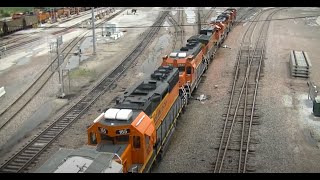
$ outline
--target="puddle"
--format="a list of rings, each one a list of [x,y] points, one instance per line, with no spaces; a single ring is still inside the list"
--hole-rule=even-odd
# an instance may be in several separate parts
[[[308,94],[301,94],[297,96],[299,103],[299,112],[301,116],[300,120],[301,119],[303,119],[308,123],[312,123],[312,124],[317,126],[318,124],[320,127],[320,117],[315,117],[313,114],[313,102],[310,100],[308,100]]]
[[[318,143],[316,139],[313,138],[311,134],[313,134],[307,129],[305,129],[303,130],[304,138],[306,141],[307,142],[311,145],[316,146],[317,148],[317,143]]]
[[[27,57],[29,56],[24,56],[26,57],[23,57],[19,59],[16,61],[16,65],[24,65],[30,62],[30,57],[32,56]]]
[[[29,119],[25,121],[21,128],[17,131],[19,133],[14,134],[3,147],[0,148],[3,149],[4,149],[11,146],[15,144],[29,132],[33,130],[36,127],[43,121],[47,119],[52,111],[52,103],[50,102],[48,102],[39,107],[39,108]]]
[[[319,26],[319,17],[306,17],[308,18],[304,18],[305,23],[310,26]]]
[[[275,8],[273,7],[265,7],[267,8],[262,8],[262,10],[265,10]]]
[[[150,53],[149,55],[143,63],[141,67],[140,72],[144,72],[143,73],[144,78],[145,77],[151,74],[157,68],[160,63],[159,61],[161,60],[162,50],[163,49],[168,46],[169,46],[169,43],[170,35],[166,34],[164,35],[162,35],[158,40],[157,44],[155,45],[153,53]],[[142,76],[142,74],[140,73],[139,76]]]
[[[174,16],[177,12],[178,11],[171,11],[171,14]]]
[[[187,22],[190,23],[195,23],[196,21],[196,15],[194,11],[193,12],[194,8],[188,8],[185,10],[185,14],[187,15],[186,19],[187,17]]]
[[[164,25],[167,32],[169,28],[170,27],[166,27],[166,26],[170,26],[170,25],[166,20],[163,25],[163,27]]]
[[[299,113],[299,118],[300,122],[304,125],[305,129],[303,129],[304,138],[309,144],[317,146],[318,141],[320,141],[320,117],[315,117],[313,114],[313,104],[311,100],[308,100],[308,95],[306,94],[301,94],[297,96],[297,98],[299,102],[299,109],[298,107]]]
[[[316,22],[319,26],[320,24],[320,16],[318,16],[316,20]]]
[[[313,103],[311,99],[306,98],[304,99],[300,99],[301,103],[302,101],[303,103],[306,107],[307,108],[308,108],[312,109],[313,107]]]
[[[29,54],[24,52],[18,52],[20,53],[10,54],[9,56],[9,54],[5,56],[6,57],[0,59],[0,71],[6,70],[7,69],[16,64],[18,59],[21,59],[27,56]]]
[[[14,134],[8,141],[5,145],[1,147],[1,149],[5,149],[12,146],[17,143],[20,139],[24,138],[28,133],[36,128],[40,124],[44,121],[48,119],[52,113],[67,103],[67,100],[57,99],[53,101],[49,101],[43,104],[38,108],[36,112],[34,112],[30,118],[24,122],[20,129],[16,131],[19,133]]]
[[[283,103],[285,107],[293,107],[293,101],[292,97],[288,95],[284,95],[282,101],[283,99]]]
[[[66,66],[65,65],[65,69],[70,70],[71,70],[78,67],[79,65],[79,56],[77,55],[73,55],[75,56],[70,56],[72,57],[68,59],[68,62]],[[82,53],[86,53],[86,50],[91,47],[92,47],[92,45],[93,37],[88,37],[80,44],[80,48],[82,51]],[[82,54],[80,58],[80,62],[81,62],[89,58],[89,56],[83,55]]]
[[[65,68],[63,69],[71,70],[78,67],[79,65],[79,56],[72,56],[68,61],[68,62]],[[82,55],[80,59],[80,63],[81,62],[89,58],[90,57],[86,56]]]
[[[26,88],[26,83],[28,87],[30,82],[31,84],[31,80],[37,75],[35,74],[30,74],[25,76],[24,75],[24,79],[16,83],[15,83],[5,86],[7,96],[17,95],[18,92],[22,90],[22,88]]]
[[[83,50],[81,51],[86,51],[84,50],[92,46],[93,44],[92,40],[93,42],[93,37],[88,37],[81,43],[80,48]]]

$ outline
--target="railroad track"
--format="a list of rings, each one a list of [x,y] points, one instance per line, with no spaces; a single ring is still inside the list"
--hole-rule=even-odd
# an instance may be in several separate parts
[[[22,148],[19,152],[14,155],[8,160],[0,168],[0,172],[27,172],[29,164],[36,162],[37,157],[39,157],[45,149],[47,149],[50,145],[69,125],[76,120],[104,93],[108,90],[111,86],[131,65],[143,51],[158,32],[162,23],[164,22],[165,18],[169,12],[165,11],[158,19],[153,26],[146,35],[130,54],[122,61],[120,65],[113,70],[110,74],[105,77],[93,87],[93,89],[85,95],[73,106],[64,114],[61,116],[36,137]]]
[[[240,24],[241,23],[245,22],[243,21],[249,16],[247,15],[252,15],[254,11],[255,13],[257,10],[257,8],[254,8],[252,7],[246,10],[244,10],[244,7],[240,7],[242,8],[239,8],[237,15],[238,14],[237,16],[239,16],[236,20],[234,24],[234,27]]]
[[[207,21],[210,16],[211,18],[211,16],[213,12],[216,8],[217,7],[213,7],[213,8],[209,10],[206,14],[207,15],[205,15],[201,18],[203,18],[203,23],[206,24],[206,20]]]
[[[79,24],[78,22],[77,24],[75,24],[73,25],[62,29],[54,32],[50,34],[55,35],[56,35],[64,32],[74,28],[78,28]],[[92,13],[90,9],[89,12],[86,14],[85,15]],[[56,26],[51,26],[51,28],[56,27],[59,25],[54,25]],[[68,21],[73,20],[71,19],[69,20],[63,22],[63,23]],[[120,13],[124,11],[123,9]],[[117,15],[119,13],[118,11]],[[83,14],[82,16],[84,16]],[[90,18],[91,20],[91,17]]]
[[[1,43],[0,47],[1,46],[7,46],[20,40],[25,39],[31,36],[32,36],[32,34],[30,35],[18,34],[19,37],[12,39],[9,40],[5,42]],[[13,36],[13,37],[16,36],[18,35],[10,35],[12,36],[6,38],[11,38]],[[0,41],[4,41],[5,38],[1,38]]]
[[[11,50],[16,49],[25,45],[28,44],[41,40],[44,37],[39,37],[35,38],[22,42],[17,43],[19,40],[24,39],[25,39],[31,36],[32,35],[28,35],[28,36],[21,37],[19,38],[13,39],[9,41],[4,44],[0,45],[2,46],[6,46],[6,51],[7,51]],[[70,26],[54,32],[50,34],[55,35],[56,35],[67,31],[74,28],[78,28],[79,25],[77,24]],[[61,22],[58,24],[50,27],[51,28],[53,28],[59,26],[59,24],[63,23],[67,22],[71,20],[74,20],[74,18],[72,18]],[[91,13],[91,9],[88,13],[87,11],[86,13],[76,17],[75,18],[79,18],[90,13]],[[16,43],[18,44],[13,44]],[[12,44],[14,45],[9,45]],[[101,10],[100,8],[99,10]]]
[[[257,143],[257,140],[251,138],[252,126],[260,123],[256,120],[259,118],[256,111],[256,100],[260,74],[265,52],[265,42],[267,37],[270,21],[263,21],[259,28],[259,22],[255,21],[249,25],[243,37],[240,49],[237,58],[236,69],[229,102],[226,116],[217,156],[215,163],[214,172],[225,173],[227,172],[242,173],[250,172],[255,170],[253,166],[249,166],[247,161],[249,153],[253,154],[254,150],[250,148],[250,143],[252,144]],[[266,19],[270,20],[274,14],[283,9],[270,9],[261,12],[254,18],[258,20],[267,11],[272,10],[272,12],[268,15]],[[256,41],[253,40],[254,35],[257,36]]]
[[[35,81],[33,81],[29,87],[13,101],[13,103],[8,106],[5,110],[0,113],[0,120],[1,118],[0,126],[0,130],[6,126],[32,99],[44,86],[53,75],[58,67],[59,62],[57,56],[45,69],[45,70],[41,72],[38,76]],[[82,34],[75,38],[69,43],[64,47],[62,49],[60,54],[65,54],[64,59],[66,59],[68,55],[73,50],[75,46],[79,44],[80,41],[84,39],[87,34],[91,32],[90,30],[83,32]],[[111,19],[117,15],[124,11],[124,9],[122,10],[99,23],[98,23],[96,27],[103,25],[103,23]],[[52,71],[52,66],[53,68],[54,71]]]
[[[181,25],[183,22],[183,15],[184,11],[180,10],[178,11],[177,12],[177,22],[171,14],[168,14],[168,18],[167,18],[172,25],[173,25],[175,30],[174,34],[173,47],[172,45],[173,50],[176,49],[178,49],[182,47],[184,42],[184,29]]]

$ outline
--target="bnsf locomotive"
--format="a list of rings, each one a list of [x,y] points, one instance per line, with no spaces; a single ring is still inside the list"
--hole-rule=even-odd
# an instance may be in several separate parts
[[[138,83],[125,91],[123,95],[117,98],[115,106],[108,109],[94,120],[92,125],[87,130],[88,146],[76,150],[68,149],[61,149],[35,172],[128,172],[150,172],[152,164],[157,160],[161,159],[176,125],[177,118],[186,105],[191,94],[198,85],[201,77],[214,57],[215,52],[224,40],[236,18],[236,9],[227,9],[225,12],[218,16],[216,20],[211,23],[209,27],[202,29],[200,34],[190,37],[187,41],[186,46],[174,51],[168,56],[163,57],[162,65],[155,70],[149,77]]]

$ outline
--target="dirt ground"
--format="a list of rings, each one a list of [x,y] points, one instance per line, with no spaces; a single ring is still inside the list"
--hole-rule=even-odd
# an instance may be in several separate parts
[[[320,34],[319,18],[301,18],[272,21],[269,28],[269,33],[267,41],[267,52],[257,97],[259,120],[260,124],[255,127],[253,135],[259,142],[255,147],[255,156],[248,161],[255,166],[256,172],[320,172],[320,166],[320,118],[314,118],[312,111],[312,104],[307,98],[307,79],[293,78],[289,75],[289,53],[290,49],[307,51],[311,60],[312,66],[311,80],[320,86],[320,71],[318,70],[320,53],[318,49]],[[241,39],[247,25],[241,24],[232,30],[225,42],[231,49],[219,49],[203,79],[194,95],[194,99],[203,93],[209,98],[203,102],[192,99],[184,114],[178,119],[178,125],[165,155],[161,162],[152,171],[161,173],[180,172],[211,173],[214,167],[212,163],[215,161],[223,123],[223,115],[226,111],[236,58]],[[62,100],[57,100],[55,96],[57,79],[49,85],[44,89],[50,91],[48,96],[44,91],[38,98],[46,97],[46,99],[31,101],[39,101],[45,107],[49,107],[48,117],[42,117],[43,121],[37,118],[36,128],[27,127],[28,133],[20,140],[15,139],[18,143],[10,149],[10,153],[1,155],[1,161],[20,148],[21,144],[27,141],[41,129],[45,128],[47,123],[60,115],[79,98],[73,94],[84,94],[94,85],[94,81],[111,71],[113,67],[123,59],[136,44],[145,29],[139,28],[127,29],[123,38],[118,39],[116,43],[106,43],[100,35],[98,39],[97,56],[90,56],[75,69],[71,76],[71,94],[68,101]],[[137,60],[136,64],[129,68],[124,77],[115,84],[112,90],[101,96],[88,112],[62,134],[46,152],[40,158],[39,162],[32,168],[31,172],[43,163],[60,148],[78,148],[84,145],[87,139],[86,129],[99,114],[113,105],[115,97],[123,92],[139,80],[150,73],[152,69],[162,62],[158,60],[165,54],[170,54],[173,34],[168,32],[173,32],[173,28],[169,29],[161,29],[155,39]],[[273,18],[287,18],[301,16],[319,15],[319,8],[290,8],[276,14]],[[159,12],[157,8],[152,11],[148,8],[139,8],[138,13],[142,11],[146,14],[143,21],[136,21],[143,25],[152,24]],[[192,36],[198,27],[185,26],[185,33],[186,37]],[[121,17],[117,17],[119,22],[128,23],[123,13]],[[34,102],[33,110],[39,107],[39,103]],[[36,61],[32,61],[28,66],[38,65]],[[91,49],[87,46],[86,53],[91,54]],[[49,105],[44,104],[49,101],[54,102]],[[40,115],[43,111],[37,111]]]
[[[299,173],[312,172],[320,172],[320,152],[319,147],[320,118],[315,118],[312,113],[312,105],[311,101],[307,99],[308,95],[307,79],[299,78],[291,78],[289,71],[289,54],[290,50],[302,50],[308,53],[312,64],[311,75],[310,80],[320,85],[319,57],[320,53],[318,47],[320,37],[319,24],[316,23],[316,19],[302,18],[304,19],[292,19],[280,21],[275,21],[270,24],[269,36],[267,43],[267,51],[264,70],[258,99],[261,115],[258,133],[258,138],[261,142],[257,145],[256,152],[256,156],[257,172],[295,172]],[[274,16],[274,18],[286,18],[291,17],[319,15],[319,8],[289,8],[289,9],[281,11]]]
[[[260,124],[254,127],[253,137],[258,140],[258,144],[254,146],[255,156],[247,161],[254,166],[257,172],[283,172],[320,172],[319,145],[320,118],[315,118],[312,113],[312,104],[307,98],[307,79],[293,78],[289,75],[289,53],[290,49],[308,51],[312,66],[311,80],[320,85],[318,44],[320,36],[319,30],[320,26],[316,23],[319,18],[304,18],[300,19],[290,19],[271,22],[267,44],[267,52],[257,98],[257,106]],[[205,81],[199,87],[195,96],[202,94],[209,95],[210,99],[206,100],[203,104],[198,101],[192,101],[188,107],[186,113],[182,115],[167,152],[165,156],[154,172],[166,173],[171,172],[212,172],[216,154],[219,143],[219,136],[221,136],[222,116],[226,111],[226,106],[228,102],[228,91],[231,86],[232,75],[237,51],[245,27],[237,26],[229,35],[225,43],[233,49],[220,49],[216,57],[205,75]],[[287,18],[301,16],[319,15],[319,8],[290,8],[277,13],[273,18]]]
[[[6,131],[1,131],[0,141],[1,143],[1,159],[2,161],[19,149],[22,144],[28,141],[39,131],[47,126],[48,122],[52,121],[61,115],[65,111],[75,102],[79,99],[79,95],[84,94],[94,85],[95,80],[102,78],[102,75],[107,74],[128,55],[140,40],[146,28],[129,28],[117,42],[109,43],[105,43],[101,40],[101,35],[97,30],[97,54],[94,56],[88,54],[92,53],[92,44],[83,46],[83,53],[89,57],[85,61],[81,62],[80,66],[72,70],[70,74],[71,92],[67,87],[66,89],[67,95],[66,100],[59,100],[56,96],[59,91],[58,80],[58,73],[55,73],[54,75],[35,98],[31,100],[28,106],[24,109],[25,113],[20,113],[15,119],[15,123],[11,123],[6,127]],[[159,8],[154,8],[152,9],[148,8],[139,8],[137,13],[134,15],[122,13],[113,20],[119,23],[122,27],[133,26],[146,26],[151,25],[158,16],[159,12]],[[32,65],[37,62],[29,61],[31,62],[24,65],[30,67],[35,75],[36,73],[35,69],[32,69]],[[23,78],[23,76],[17,76],[17,78]],[[44,67],[45,63],[40,65]],[[67,77],[64,81],[68,81]],[[11,73],[17,73],[16,71]],[[70,91],[72,94],[68,94]]]
[[[228,103],[229,97],[227,96],[233,76],[233,69],[237,54],[237,50],[239,46],[244,27],[240,26],[234,28],[225,41],[225,43],[232,49],[219,49],[214,59],[210,65],[199,86],[193,95],[194,99],[203,93],[209,98],[203,102],[196,100],[191,100],[184,114],[183,113],[177,122],[177,127],[173,135],[167,151],[163,159],[158,165],[154,167],[153,172],[158,173],[208,173],[212,172],[212,162],[215,160],[214,157],[217,153],[215,148],[218,144],[219,139],[217,138],[220,134],[220,127],[222,127],[223,119],[224,106]]]
[[[55,39],[50,33],[52,29],[45,29],[40,28],[16,32],[20,34],[29,34],[25,32],[32,32],[33,36],[42,37],[41,41],[37,41],[20,47],[9,52],[0,62],[0,86],[5,86],[6,94],[0,98],[0,113],[19,95],[22,94],[39,75],[43,71],[47,68],[51,61],[49,50],[49,46],[50,38]],[[57,110],[68,104],[68,100],[59,100],[57,96],[59,92],[59,76],[57,71],[53,75],[33,99],[31,99],[27,105],[4,127],[0,130],[0,159],[3,160],[6,156],[3,154],[8,152],[13,153],[11,147],[16,145],[25,138],[32,136],[32,133],[39,124],[48,122],[49,117],[53,116]],[[72,29],[62,35],[63,34],[58,34],[63,36],[63,48],[71,40],[86,29]],[[71,21],[72,22],[76,23],[80,22],[82,17]],[[98,23],[103,20],[97,20]],[[4,119],[0,119],[0,121],[4,121]],[[110,13],[107,17],[111,15]]]

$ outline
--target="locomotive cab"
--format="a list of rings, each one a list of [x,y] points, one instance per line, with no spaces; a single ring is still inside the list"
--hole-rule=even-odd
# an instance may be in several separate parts
[[[152,119],[149,118],[144,112],[128,109],[123,109],[110,108],[106,112],[101,114],[94,122],[95,122],[92,126],[88,128],[88,144],[96,146],[96,150],[100,152],[109,152],[116,153],[120,158],[120,162],[123,166],[123,172],[139,172],[139,170],[144,169],[143,165],[148,161],[152,154],[153,147],[155,143],[155,126]]]
[[[208,49],[207,44],[209,43],[213,30],[211,27],[210,29],[202,31],[202,34],[193,36],[188,39],[186,45],[179,50],[173,52],[168,56],[163,57],[163,61],[162,65],[166,65],[175,67],[179,69],[179,87],[187,88],[191,89],[188,91],[191,92],[198,85],[199,81],[198,81],[203,72],[206,68],[208,64]],[[208,35],[203,34],[205,33],[208,34]]]

